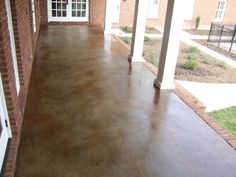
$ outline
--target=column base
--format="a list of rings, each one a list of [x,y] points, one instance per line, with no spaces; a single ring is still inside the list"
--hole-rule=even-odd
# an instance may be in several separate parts
[[[134,57],[130,55],[129,54],[128,60],[129,62],[133,62],[140,63],[146,62],[144,58],[142,57]]]
[[[175,88],[175,86],[174,81],[168,82],[164,82],[164,83],[159,81],[159,80],[157,77],[154,81],[154,86],[161,90],[170,90]]]

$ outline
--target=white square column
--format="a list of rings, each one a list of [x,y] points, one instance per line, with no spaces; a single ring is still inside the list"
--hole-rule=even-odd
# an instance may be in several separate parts
[[[146,21],[147,16],[148,0],[136,0],[135,9],[134,19],[133,28],[132,40],[130,56],[129,57],[129,61],[136,62],[142,62],[144,61],[143,56],[143,50],[144,40]]]
[[[182,30],[183,20],[183,16],[185,9],[183,9],[183,4],[184,4],[183,0],[168,0],[168,1],[165,24],[164,33],[161,50],[160,59],[157,78],[154,83],[159,89],[173,89],[174,87],[174,79],[176,66],[178,57],[178,53],[180,44]]]
[[[105,17],[105,25],[104,23],[105,27],[104,30],[104,34],[112,34],[112,0],[106,0],[106,4]]]

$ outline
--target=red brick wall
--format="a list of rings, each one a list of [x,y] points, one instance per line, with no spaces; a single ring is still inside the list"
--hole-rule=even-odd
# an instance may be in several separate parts
[[[105,0],[90,0],[89,3],[89,24],[104,27],[105,17]],[[48,22],[48,17],[47,10],[48,12],[47,5],[47,0],[40,0],[40,8],[41,20],[41,24],[47,24]]]
[[[228,0],[228,4],[227,5],[225,14],[223,23],[226,24],[236,24],[236,1],[234,0]]]
[[[120,13],[120,26],[124,26],[127,25],[132,26],[133,24],[134,15],[135,7],[135,0],[129,0],[125,1],[121,0]],[[159,11],[157,12],[158,14],[158,18],[156,19],[147,19],[146,24],[148,26],[157,26],[162,27],[164,26],[165,14],[166,14],[167,0],[160,0]]]
[[[28,0],[12,0],[11,2],[13,21],[15,40],[17,56],[19,72],[20,76],[21,89],[20,93],[21,95],[20,99],[22,111],[24,108],[25,102],[28,89],[28,85],[30,77],[32,64],[33,62],[33,48],[32,43],[31,18],[30,20],[31,12]]]
[[[8,29],[7,14],[6,10],[5,1],[4,0],[0,0],[0,70],[3,83],[3,85],[6,101],[8,114],[11,128],[13,136],[11,146],[10,144],[10,149],[4,171],[5,169],[4,177],[9,177],[14,176],[14,172],[16,160],[16,155],[18,150],[20,130],[21,128],[22,115],[19,104],[19,101],[17,97],[15,81],[13,65],[12,57],[11,53],[10,38]]]
[[[90,5],[90,11],[89,15],[90,13],[89,23],[93,25],[97,25],[102,27],[102,28],[104,27],[105,19],[105,0],[90,0],[89,7]]]
[[[20,110],[19,107],[19,102],[17,97],[15,81],[13,65],[12,57],[11,52],[10,38],[8,28],[7,18],[7,14],[4,0],[1,0],[0,7],[0,68],[3,84],[7,107],[8,112],[12,131],[13,134],[17,134],[19,132],[20,122],[21,118],[22,120],[22,115]]]
[[[209,28],[210,24],[215,21],[215,16],[218,0],[196,0],[195,5],[195,7],[192,20],[184,22],[184,28],[194,28],[195,24],[195,20],[197,16],[200,16],[201,18],[200,24],[199,28]],[[135,0],[129,0],[125,1],[121,0],[120,22],[120,26],[128,25],[131,26],[133,25],[133,19],[135,3]],[[156,26],[160,28],[164,28],[165,19],[167,4],[168,0],[160,0],[159,10],[157,19],[147,19],[147,26]],[[236,23],[236,15],[235,11],[236,7],[236,1],[234,0],[228,0],[226,11],[223,22],[221,23],[228,24],[232,24]]]
[[[196,0],[195,5],[195,7],[192,21],[185,22],[185,26],[188,27],[194,27],[195,25],[195,20],[197,16],[200,16],[201,18],[199,28],[209,28],[211,23],[212,22],[216,22],[215,17],[218,1],[219,0],[207,0],[209,1],[201,0]],[[236,15],[235,11],[236,7],[236,1],[234,0],[228,0],[227,7],[226,5],[225,15],[223,21],[219,23],[228,24],[232,24],[236,23]],[[206,8],[207,7],[209,8]]]
[[[125,1],[121,0],[120,9],[120,26],[124,26],[127,25],[132,26],[133,24],[134,13],[135,7],[135,0],[127,0]]]
[[[29,12],[30,18],[31,33],[32,37],[32,51],[35,51],[35,48],[36,44],[39,31],[40,27],[40,13],[39,0],[34,0],[35,7],[34,11],[35,9],[35,13],[36,27],[36,32],[33,31],[33,21],[32,12],[33,8],[32,10],[32,6],[31,4],[32,0],[28,0],[29,5],[29,9],[30,13]]]
[[[44,25],[48,23],[48,19],[47,8],[47,0],[39,0],[39,5],[41,20],[41,24]]]
[[[4,91],[6,99],[8,113],[10,121],[11,128],[13,135],[12,141],[11,141],[9,154],[6,165],[5,172],[4,176],[14,176],[14,172],[16,159],[20,137],[21,128],[23,119],[23,112],[26,99],[31,72],[33,60],[35,45],[37,38],[38,32],[34,34],[32,33],[31,2],[28,0],[11,0],[11,8],[15,41],[18,68],[19,72],[21,88],[20,95],[17,95],[16,90],[14,70],[11,51],[10,39],[8,27],[7,15],[5,3],[5,0],[0,0],[0,69],[3,82]],[[36,16],[37,26],[37,31],[39,31],[40,22],[39,19],[38,0],[35,0],[35,4],[37,17]]]

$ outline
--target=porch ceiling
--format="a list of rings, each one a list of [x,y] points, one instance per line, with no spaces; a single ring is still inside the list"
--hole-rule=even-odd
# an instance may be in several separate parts
[[[236,176],[236,152],[219,136],[210,128],[185,104],[173,92],[163,92],[159,99],[157,93],[153,86],[154,75],[141,64],[132,64],[132,70],[127,61],[128,53],[110,36],[104,36],[98,29],[85,26],[50,26],[41,31],[35,59],[26,109],[21,143],[17,165],[16,176],[35,177],[50,177],[54,176],[73,177],[79,176],[88,177],[174,177],[197,177]]]

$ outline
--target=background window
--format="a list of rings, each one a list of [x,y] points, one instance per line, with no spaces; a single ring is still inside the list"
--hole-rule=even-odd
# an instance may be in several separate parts
[[[222,21],[224,17],[225,10],[226,8],[227,0],[219,0],[217,6],[217,8],[215,18],[217,21]]]

